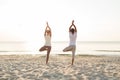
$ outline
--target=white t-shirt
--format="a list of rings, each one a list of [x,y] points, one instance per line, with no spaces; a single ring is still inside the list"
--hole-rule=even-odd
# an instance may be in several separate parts
[[[50,35],[46,35],[45,38],[45,46],[51,46],[51,39]]]
[[[69,35],[70,41],[69,45],[76,45],[76,42],[77,32],[73,32],[75,33],[73,35],[72,32],[69,32]]]

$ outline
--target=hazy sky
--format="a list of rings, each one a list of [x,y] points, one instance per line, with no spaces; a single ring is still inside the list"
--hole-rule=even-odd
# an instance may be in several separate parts
[[[77,42],[78,41],[120,41],[120,0],[0,0],[0,41],[44,41],[44,35],[43,37],[45,26],[46,28],[46,21],[48,21],[50,28],[51,26],[52,32],[52,41],[68,41],[69,39],[68,33],[68,29],[71,24],[71,22],[74,18],[75,24],[78,30]]]

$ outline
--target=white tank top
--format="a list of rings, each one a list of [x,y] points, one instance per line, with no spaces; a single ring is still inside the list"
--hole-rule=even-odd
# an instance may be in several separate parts
[[[73,32],[75,33],[73,35],[70,31],[69,34],[70,41],[69,45],[76,45],[76,42],[77,32]]]
[[[51,46],[51,39],[50,35],[46,35],[45,38],[45,46]]]

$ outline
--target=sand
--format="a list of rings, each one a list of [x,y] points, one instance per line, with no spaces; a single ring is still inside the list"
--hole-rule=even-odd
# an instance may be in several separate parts
[[[120,56],[99,56],[81,55],[77,55],[75,56],[75,60],[74,65],[71,65],[71,55],[50,55],[49,64],[46,65],[45,62],[46,58],[45,55],[40,55],[36,54],[38,55],[0,55],[0,80],[120,80]]]

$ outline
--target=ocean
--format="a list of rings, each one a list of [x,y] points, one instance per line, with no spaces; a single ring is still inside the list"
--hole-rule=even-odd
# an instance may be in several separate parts
[[[76,50],[76,54],[87,55],[115,55],[120,56],[120,42],[106,41],[77,41]],[[4,55],[9,54],[46,54],[46,51],[40,52],[39,53],[39,48],[43,46],[43,45],[40,44],[39,46],[39,43],[35,43],[34,46],[29,44],[26,42],[0,42],[0,54],[6,54]],[[71,52],[63,52],[62,50],[69,45],[69,42],[67,41],[55,41],[57,42],[52,42],[52,47],[51,54],[71,54]]]

